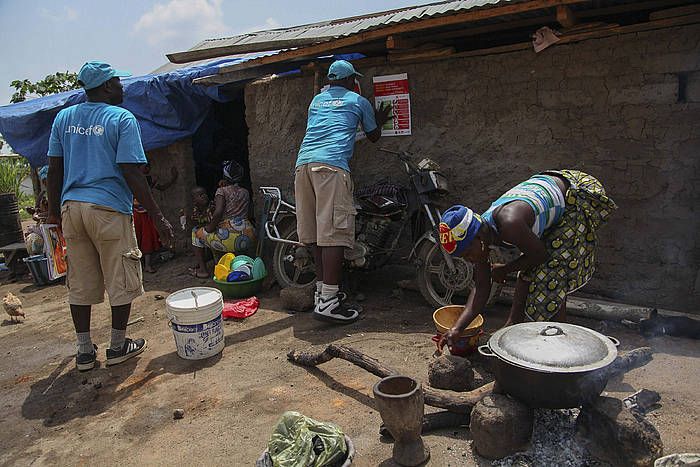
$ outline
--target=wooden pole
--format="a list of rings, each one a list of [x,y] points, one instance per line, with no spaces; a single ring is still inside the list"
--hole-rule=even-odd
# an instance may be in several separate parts
[[[323,76],[321,67],[315,62],[313,62],[314,76],[314,89],[313,96],[317,95],[320,91],[323,81]]]
[[[603,301],[569,296],[567,300],[566,312],[572,315],[591,319],[617,321],[627,320],[637,322],[643,319],[649,318],[652,308]],[[514,289],[510,287],[503,287],[501,298],[504,302],[511,303],[513,297]]]
[[[287,356],[289,361],[302,366],[317,366],[334,358],[341,358],[381,378],[399,374],[396,370],[386,366],[377,360],[349,346],[330,344],[321,352],[300,352],[293,350],[289,352]],[[425,403],[431,406],[445,409],[455,413],[466,414],[470,413],[474,405],[484,397],[492,392],[494,384],[493,382],[468,392],[456,392],[431,388],[423,385]]]

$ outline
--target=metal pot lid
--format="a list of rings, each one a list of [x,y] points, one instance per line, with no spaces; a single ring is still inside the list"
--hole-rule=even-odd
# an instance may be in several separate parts
[[[552,373],[571,373],[589,371],[604,367],[611,363],[617,357],[617,350],[611,339],[593,330],[572,324],[549,322],[533,322],[518,324],[501,329],[494,333],[487,343],[495,355],[509,363],[523,368]]]

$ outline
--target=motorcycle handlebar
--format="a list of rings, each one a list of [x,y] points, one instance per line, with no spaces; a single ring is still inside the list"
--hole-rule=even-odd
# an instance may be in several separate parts
[[[407,152],[398,152],[394,151],[384,148],[379,148],[380,151],[395,155],[402,161],[411,163],[412,161],[410,154]]]

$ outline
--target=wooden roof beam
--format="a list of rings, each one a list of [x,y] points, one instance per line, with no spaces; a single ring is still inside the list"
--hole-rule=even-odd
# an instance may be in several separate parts
[[[623,26],[615,25],[610,25],[604,28],[587,31],[566,33],[558,37],[561,39],[552,47],[560,46],[566,44],[618,35],[641,32],[693,24],[700,24],[700,14],[693,14],[682,16],[662,19]],[[474,56],[489,55],[514,52],[520,50],[532,50],[532,42],[519,43],[483,49],[474,50],[457,53],[447,58],[461,58]]]
[[[633,33],[686,25],[693,24],[700,24],[700,14],[694,14],[634,24],[626,26],[612,25],[606,28],[580,32],[573,32],[560,36],[560,41],[556,43],[553,47],[562,46],[560,45],[571,43],[623,34]],[[462,52],[446,56],[437,56],[428,58],[422,57],[414,61],[417,63],[423,63],[436,60],[454,59],[478,56],[502,54],[525,50],[532,50],[532,41],[518,43]],[[369,64],[369,66],[374,66],[374,64]],[[404,63],[410,63],[410,60]]]
[[[282,64],[276,64],[266,65],[255,68],[249,68],[223,74],[217,74],[196,78],[192,82],[195,84],[210,86],[215,85],[221,85],[233,82],[246,81],[259,78],[263,76],[286,72],[300,67],[300,63],[289,62]]]
[[[242,63],[221,68],[218,75],[210,76],[197,79],[195,83],[208,85],[228,83],[240,79],[244,75],[250,79],[268,74],[262,66],[270,63],[278,63],[282,61],[313,59],[322,54],[345,49],[350,50],[358,46],[355,45],[371,39],[386,41],[385,36],[381,36],[377,33],[385,34],[389,28],[382,29],[350,36],[327,43],[318,44],[307,48],[283,52],[273,56],[263,57]],[[555,16],[544,16],[540,18],[527,19],[469,28],[463,30],[440,33],[430,36],[430,40],[474,35],[504,29],[533,26],[540,24],[552,23],[556,21]],[[649,0],[593,10],[584,10],[577,12],[578,18],[585,18],[609,15],[641,10],[667,7],[674,5],[687,4],[689,0]],[[610,33],[598,35],[592,32],[589,37],[603,37],[610,34],[624,33],[615,26]],[[503,46],[494,48],[491,53],[501,49],[510,49],[516,46]],[[654,22],[655,27],[667,27],[670,25]],[[648,23],[643,23],[639,30],[645,30],[649,27]],[[252,68],[251,73],[241,74],[237,72]],[[580,36],[575,39],[571,38],[561,42],[586,39]],[[494,10],[484,10],[470,13],[488,13]],[[392,30],[411,23],[395,25]],[[559,6],[548,3],[546,8]],[[681,24],[687,24],[693,20],[689,19]],[[574,0],[569,3],[577,3],[583,0]],[[474,51],[479,55],[485,52]],[[462,54],[453,54],[454,58]],[[519,43],[519,47],[527,48]],[[542,1],[537,4],[543,6]],[[433,18],[439,20],[445,18]],[[399,33],[408,31],[401,30]],[[470,54],[475,52],[466,52]]]
[[[557,21],[565,28],[570,28],[576,25],[578,21],[576,16],[572,9],[565,5],[559,5],[556,9],[556,13]]]
[[[456,39],[488,33],[539,26],[558,22],[557,18],[553,13],[552,15],[502,22],[480,26],[470,26],[457,30],[432,34],[418,38],[401,36],[401,40],[408,41],[414,41],[419,45],[423,42],[437,42],[445,40]],[[597,9],[583,10],[577,12],[573,12],[570,7],[565,7],[574,14],[577,21],[584,18],[603,16],[656,8],[665,7],[688,3],[688,0],[653,0],[649,1],[639,1],[634,3]],[[696,7],[682,7],[689,10]]]
[[[389,51],[388,59],[389,63],[396,63],[414,60],[427,60],[434,59],[438,57],[446,57],[455,53],[456,51],[454,47],[442,47],[442,48],[423,50],[418,49],[398,51]]]
[[[297,47],[303,47],[328,41],[335,38],[330,36],[328,37],[317,37],[301,39],[291,39],[232,45],[172,53],[166,55],[170,62],[179,64],[236,54],[275,50]],[[597,9],[580,11],[575,15],[580,19],[596,16],[608,15],[648,9],[660,8],[686,4],[688,0],[647,0],[633,3]],[[444,38],[459,37],[459,31],[444,34]],[[529,21],[535,23],[538,19],[534,19]],[[404,37],[399,40],[409,40]],[[396,38],[401,36],[392,35]]]
[[[689,0],[644,0],[635,2],[589,10],[584,10],[577,12],[577,16],[579,19],[611,15],[622,14],[635,11],[650,10],[662,8],[667,8],[672,6],[685,4],[689,3]]]
[[[488,33],[546,25],[547,24],[556,22],[556,18],[552,15],[548,15],[535,18],[525,19],[473,27],[469,27],[453,31],[426,35],[421,36],[421,41],[430,42],[438,42],[453,39],[458,39]],[[417,41],[417,37],[411,39]]]
[[[650,20],[654,20],[661,19],[670,18],[687,15],[700,13],[700,5],[689,5],[681,7],[673,8],[655,12],[650,15]]]
[[[560,41],[555,46],[587,40],[607,37],[616,35],[633,33],[692,24],[700,24],[700,14],[692,14],[677,17],[667,18],[625,26],[611,25],[607,28],[580,32],[568,33],[560,37]],[[441,60],[500,54],[532,49],[532,42],[524,42],[488,48],[455,53],[450,55],[426,57],[422,56],[415,59],[404,58],[400,63],[424,63],[436,60]],[[360,69],[378,66],[383,66],[391,62],[391,57],[370,57],[357,60],[352,62]],[[223,76],[216,75],[197,79],[197,81],[211,79],[222,80],[228,82],[232,81],[236,72]],[[256,69],[257,77],[260,77],[260,69]],[[197,84],[209,84],[204,81]]]
[[[397,24],[354,34],[334,40],[323,42],[297,49],[284,51],[272,56],[261,57],[241,64],[221,68],[220,73],[298,58],[308,58],[328,53],[340,48],[355,45],[374,40],[383,40],[390,35],[419,31],[434,28],[453,25],[525,12],[541,10],[569,4],[585,3],[590,0],[532,0],[526,2],[511,4],[484,9],[470,10],[460,13]],[[208,55],[199,59],[211,59],[231,54],[223,48],[208,49]]]
[[[391,50],[406,49],[410,49],[416,47],[417,41],[398,35],[389,35],[386,39],[386,49]]]

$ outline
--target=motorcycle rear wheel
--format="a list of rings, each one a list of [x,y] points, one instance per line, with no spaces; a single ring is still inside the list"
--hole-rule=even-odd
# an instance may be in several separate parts
[[[416,280],[420,292],[428,303],[435,308],[450,305],[465,304],[471,290],[474,286],[473,277],[473,264],[463,258],[453,257],[453,262],[456,268],[455,272],[451,273],[443,256],[439,245],[430,241],[426,241],[418,248],[417,257],[419,261]],[[500,284],[493,284],[487,306],[493,305],[500,294],[502,288]]]
[[[308,287],[315,283],[316,278],[315,267],[311,251],[307,248],[279,242],[274,246],[272,270],[276,280],[280,288],[294,287],[299,288]],[[298,240],[296,225],[294,219],[291,219],[281,225],[280,232],[281,238],[288,240]]]

